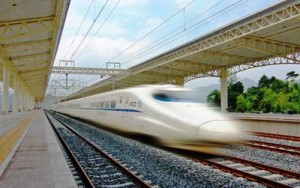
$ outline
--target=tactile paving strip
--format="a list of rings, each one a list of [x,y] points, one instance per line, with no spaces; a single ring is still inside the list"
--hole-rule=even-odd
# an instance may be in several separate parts
[[[31,116],[24,120],[18,125],[10,131],[4,135],[0,138],[0,164],[2,164],[7,157],[11,151],[15,146],[21,137],[24,133],[27,128],[31,125],[36,116],[37,112],[31,115]]]

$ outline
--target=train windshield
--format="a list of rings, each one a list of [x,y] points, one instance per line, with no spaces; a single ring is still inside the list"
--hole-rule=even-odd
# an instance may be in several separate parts
[[[164,91],[156,93],[153,96],[153,98],[160,101],[169,102],[187,102],[196,103],[200,103],[200,98],[199,94],[194,91]]]

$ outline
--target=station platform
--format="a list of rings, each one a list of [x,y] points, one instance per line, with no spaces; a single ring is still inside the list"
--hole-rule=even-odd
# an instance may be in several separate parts
[[[76,183],[63,156],[63,155],[53,131],[43,111],[41,110],[34,110],[36,111],[25,112],[0,116],[0,187],[77,187]]]

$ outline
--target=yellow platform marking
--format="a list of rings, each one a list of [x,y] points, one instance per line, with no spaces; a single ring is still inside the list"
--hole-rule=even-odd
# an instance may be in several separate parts
[[[35,111],[31,116],[24,120],[20,122],[17,126],[0,138],[0,164],[4,163],[3,162],[9,154],[21,137],[25,131],[32,123],[36,116],[38,111]]]

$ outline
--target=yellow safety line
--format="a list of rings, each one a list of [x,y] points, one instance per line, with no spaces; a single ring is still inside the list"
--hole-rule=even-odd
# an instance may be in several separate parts
[[[36,111],[29,117],[21,122],[14,128],[10,131],[0,138],[0,165],[4,161],[14,147],[21,137],[27,128],[31,125],[37,114],[37,111]]]

